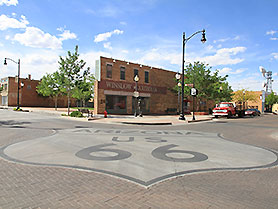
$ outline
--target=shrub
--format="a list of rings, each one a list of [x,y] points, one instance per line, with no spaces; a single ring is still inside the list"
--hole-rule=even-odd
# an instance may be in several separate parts
[[[70,113],[70,116],[73,117],[83,117],[83,114],[81,112],[77,111],[72,111],[74,112]]]
[[[19,109],[17,108],[12,109],[15,111],[23,111],[20,107]]]

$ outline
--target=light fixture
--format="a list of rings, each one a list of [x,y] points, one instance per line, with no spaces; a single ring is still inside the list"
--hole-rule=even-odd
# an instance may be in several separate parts
[[[175,76],[177,80],[180,80],[181,76],[178,72]]]
[[[137,82],[139,81],[139,78],[137,74],[134,78],[134,81]]]
[[[204,29],[202,32],[202,37],[201,42],[204,43],[206,42],[205,31]]]

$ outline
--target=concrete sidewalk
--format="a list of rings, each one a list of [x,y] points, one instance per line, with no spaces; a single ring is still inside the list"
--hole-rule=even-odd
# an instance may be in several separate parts
[[[67,115],[67,108],[58,108],[57,111],[53,108],[31,107],[22,107],[23,110],[26,111],[51,115],[54,115],[69,119],[76,120],[87,121],[101,123],[109,123],[135,125],[183,125],[189,123],[212,120],[213,117],[210,115],[195,115],[195,120],[193,120],[193,116],[191,115],[185,115],[186,120],[185,121],[181,120],[179,120],[179,115],[145,115],[142,117],[135,117],[132,115],[110,115],[109,114],[107,118],[104,118],[104,115],[94,115],[93,117],[77,118],[70,117],[64,116],[60,116],[63,114]],[[6,109],[13,110],[14,107],[0,107]],[[70,109],[71,112],[76,110],[74,109]],[[85,113],[84,116],[88,116]]]

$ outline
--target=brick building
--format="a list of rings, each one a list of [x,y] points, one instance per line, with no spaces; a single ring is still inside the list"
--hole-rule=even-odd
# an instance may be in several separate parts
[[[22,84],[19,91],[19,102],[20,106],[25,107],[53,107],[55,106],[54,101],[53,99],[49,97],[45,97],[41,96],[37,93],[36,88],[40,81],[31,79],[31,75],[28,75],[28,78],[20,78],[20,83],[23,83]],[[18,81],[17,77],[5,77],[7,78],[2,78],[0,81],[0,86],[2,86],[3,90],[0,94],[0,105],[5,106],[17,106],[17,99],[18,91],[17,84],[18,86]],[[58,107],[67,107],[67,98],[65,97],[60,97],[58,100]],[[74,100],[72,100],[72,104],[76,105],[75,104]]]
[[[176,73],[174,72],[152,67],[114,59],[110,58],[100,57],[100,59],[96,61],[96,79],[95,86],[94,109],[94,114],[102,114],[105,110],[111,114],[133,114],[138,103],[138,101],[134,95],[136,83],[133,78],[137,75],[139,77],[138,86],[139,97],[141,100],[141,107],[143,111],[143,114],[157,114],[176,113],[178,108],[178,95],[170,90],[177,84],[174,79]]]

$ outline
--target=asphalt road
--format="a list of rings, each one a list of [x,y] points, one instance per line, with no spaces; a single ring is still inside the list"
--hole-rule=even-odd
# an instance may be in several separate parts
[[[0,208],[176,208],[277,208],[278,202],[278,172],[277,163],[278,141],[278,116],[266,115],[254,118],[232,119],[218,119],[213,121],[174,126],[146,126],[103,124],[96,121],[84,122],[76,120],[71,120],[51,115],[0,110],[0,146],[1,150],[0,167],[0,184],[2,188],[0,192]]]

